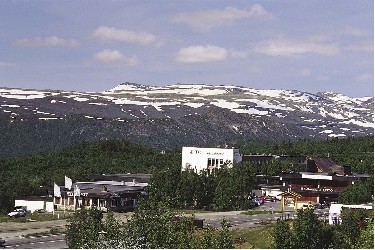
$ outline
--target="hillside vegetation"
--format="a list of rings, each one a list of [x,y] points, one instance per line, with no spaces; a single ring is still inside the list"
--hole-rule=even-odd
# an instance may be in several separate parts
[[[6,210],[13,206],[14,198],[19,195],[38,195],[43,193],[44,189],[40,187],[52,186],[54,182],[60,185],[64,185],[64,175],[66,175],[74,181],[88,181],[91,174],[114,173],[150,173],[153,168],[164,168],[174,166],[179,166],[181,160],[179,152],[173,151],[162,151],[125,141],[120,141],[111,140],[105,141],[86,143],[56,152],[48,153],[42,153],[14,158],[0,161],[0,210]]]
[[[261,143],[254,147],[254,143],[239,143],[234,146],[240,148],[242,154],[269,154],[278,155],[311,156],[330,157],[339,165],[344,165],[351,166],[354,173],[364,173],[373,174],[374,158],[374,136],[365,136],[367,137],[349,138],[341,139],[337,138],[322,140],[302,140],[295,142],[285,141],[281,144]]]
[[[91,174],[114,173],[155,173],[170,169],[179,174],[181,163],[181,149],[163,151],[125,141],[108,140],[104,141],[85,143],[55,152],[47,153],[40,153],[26,156],[22,156],[0,161],[0,211],[8,210],[13,206],[15,197],[21,195],[34,195],[43,194],[44,189],[40,187],[52,186],[54,182],[60,185],[64,184],[64,174],[76,181],[88,181]],[[318,141],[302,141],[294,143],[285,143],[280,145],[262,144],[254,142],[240,143],[234,146],[239,147],[242,153],[247,154],[253,153],[307,155],[327,156],[328,153],[337,164],[352,166],[353,172],[373,174],[374,163],[373,144],[374,137],[372,136],[359,138],[337,139]]]

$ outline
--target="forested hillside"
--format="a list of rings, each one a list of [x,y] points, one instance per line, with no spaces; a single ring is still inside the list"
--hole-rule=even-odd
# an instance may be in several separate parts
[[[52,186],[54,182],[63,185],[65,174],[75,181],[83,181],[88,180],[90,174],[113,173],[156,173],[172,171],[170,177],[174,179],[174,183],[179,180],[181,159],[181,149],[165,150],[155,149],[125,141],[111,140],[87,143],[50,153],[42,153],[14,158],[0,161],[0,210],[6,210],[13,206],[14,198],[19,195],[35,195],[43,192],[43,186]],[[246,154],[254,153],[328,156],[328,155],[340,165],[351,165],[354,172],[373,174],[374,162],[373,150],[374,146],[374,137],[340,139],[334,139],[319,141],[303,141],[278,145],[256,142],[239,143],[236,147],[240,148],[241,153]],[[176,187],[169,187],[175,190]],[[163,181],[168,182],[165,178]]]
[[[366,136],[368,137],[350,138],[341,139],[337,138],[322,140],[302,140],[295,142],[285,141],[281,144],[262,143],[255,146],[253,142],[238,143],[238,144],[234,146],[240,148],[242,154],[255,154],[260,153],[278,155],[292,155],[311,156],[330,157],[339,165],[347,165],[352,167],[352,171],[358,173],[364,173],[373,174],[374,158],[374,136]]]
[[[69,176],[74,181],[87,181],[90,174],[113,173],[148,173],[154,168],[162,168],[180,165],[180,157],[179,152],[171,151],[162,151],[139,145],[126,141],[117,141],[111,140],[89,143],[85,143],[56,152],[50,153],[42,153],[5,160],[0,161],[0,210],[6,208],[12,207],[14,197],[21,195],[37,195],[45,190],[39,186],[52,186],[54,182],[61,185],[64,185],[64,175]]]

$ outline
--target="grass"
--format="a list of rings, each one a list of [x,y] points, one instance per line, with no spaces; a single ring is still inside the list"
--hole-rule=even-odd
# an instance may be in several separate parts
[[[239,229],[231,231],[232,236],[234,239],[235,244],[235,248],[242,249],[246,248],[265,249],[269,249],[273,248],[273,238],[272,234],[273,226],[267,226],[265,227],[251,228],[243,229]]]

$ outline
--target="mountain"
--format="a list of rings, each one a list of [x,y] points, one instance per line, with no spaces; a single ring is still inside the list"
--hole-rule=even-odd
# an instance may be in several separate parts
[[[373,119],[374,97],[351,98],[338,93],[324,92],[314,94],[292,90],[263,90],[233,86],[218,86],[191,84],[180,84],[164,86],[149,86],[127,82],[107,91],[99,93],[89,92],[74,92],[51,90],[37,90],[0,88],[0,158],[43,151],[55,150],[85,141],[89,141],[125,138],[135,142],[163,148],[170,148],[193,145],[207,146],[224,145],[240,140],[279,142],[286,140],[313,139],[340,137],[354,137],[373,135],[374,124]]]

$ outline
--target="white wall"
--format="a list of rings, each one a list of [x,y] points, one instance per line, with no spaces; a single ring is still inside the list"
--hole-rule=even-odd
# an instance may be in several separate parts
[[[15,200],[15,206],[23,206],[27,207],[26,210],[31,212],[31,213],[38,209],[44,209],[45,207],[44,208],[45,201],[37,201],[19,200]]]
[[[262,192],[264,193],[265,191],[267,197],[268,196],[273,196],[279,198],[281,198],[281,196],[277,196],[283,192],[279,189],[266,188],[262,188]]]
[[[212,168],[219,167],[223,165],[227,162],[233,163],[234,162],[238,162],[242,161],[242,157],[240,154],[238,149],[209,148],[187,147],[182,147],[182,171],[189,169],[192,169],[198,173],[202,170],[206,170],[209,164]],[[231,167],[231,165],[228,166]]]
[[[372,210],[373,208],[373,206],[369,205],[354,205],[336,204],[331,204],[329,211],[329,224],[334,224],[334,218],[336,217],[339,222],[341,219],[341,215],[342,209],[343,207],[348,208],[361,209],[365,209]]]
[[[45,210],[48,212],[53,212],[54,210],[54,206],[53,202],[46,202],[46,206]]]

